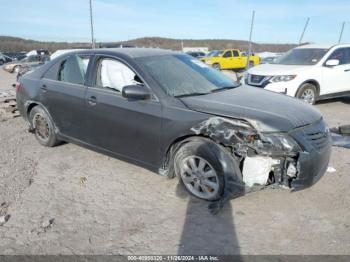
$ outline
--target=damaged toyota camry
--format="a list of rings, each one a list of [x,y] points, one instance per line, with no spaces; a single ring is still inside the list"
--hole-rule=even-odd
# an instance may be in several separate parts
[[[221,199],[256,186],[279,185],[293,189],[301,189],[312,185],[324,174],[327,168],[331,151],[330,132],[320,113],[309,105],[296,99],[268,91],[238,84],[216,70],[185,54],[164,50],[130,48],[126,49],[103,49],[74,51],[60,56],[34,71],[21,77],[16,85],[18,109],[41,145],[52,147],[63,141],[75,143],[141,166],[169,178],[179,177],[188,191],[199,198],[211,201]]]

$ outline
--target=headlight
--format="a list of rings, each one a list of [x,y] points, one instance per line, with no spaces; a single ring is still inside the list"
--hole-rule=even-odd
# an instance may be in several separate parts
[[[265,148],[268,144],[268,147],[273,150],[271,151],[276,153],[280,152],[289,153],[296,153],[300,151],[301,151],[301,149],[297,142],[291,137],[287,134],[279,133],[265,133],[263,134],[262,135],[262,141],[264,142],[264,146]]]
[[[270,81],[273,82],[285,82],[293,80],[296,76],[297,75],[278,75],[280,76],[276,76],[272,77]]]

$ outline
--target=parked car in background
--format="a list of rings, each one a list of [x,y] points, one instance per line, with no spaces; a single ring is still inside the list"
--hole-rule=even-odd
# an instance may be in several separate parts
[[[272,64],[276,62],[278,58],[278,56],[270,56],[262,58],[261,59],[260,65],[261,64]]]
[[[246,186],[275,184],[296,189],[312,186],[326,172],[331,151],[330,132],[320,113],[307,104],[283,95],[239,84],[218,71],[183,53],[157,49],[122,48],[79,51],[64,54],[20,78],[16,86],[17,107],[35,135],[39,143],[45,146],[56,146],[61,141],[74,142],[142,166],[169,178],[179,177],[189,192],[198,197],[207,200],[215,200],[221,197],[244,193]]]
[[[1,53],[0,54],[0,65],[4,65],[2,64],[6,63],[6,59],[4,55]]]
[[[10,73],[16,73],[20,72],[22,68],[27,67],[29,67],[43,64],[49,60],[50,59],[48,56],[44,55],[45,56],[37,55],[34,55],[27,57],[19,61],[15,61],[10,63],[8,63],[5,65],[3,67],[4,70]]]
[[[63,49],[61,50],[57,50],[53,53],[50,56],[50,60],[52,60],[61,55],[74,51],[78,51],[87,50],[85,49]]]
[[[241,51],[237,49],[228,49],[221,52],[216,55],[217,56],[208,57],[202,60],[203,61],[208,65],[212,66],[214,68],[219,70],[226,69],[242,69],[246,67],[248,62],[248,58],[245,54],[244,56]],[[252,67],[257,65],[261,62],[259,56],[255,55],[251,55],[249,58],[249,67]]]
[[[314,104],[318,100],[330,98],[350,95],[350,44],[332,45],[319,45],[314,44],[310,45],[304,45],[291,50],[281,57],[273,64],[266,64],[249,69],[244,78],[245,83],[249,85],[289,95],[301,99],[310,104]]]
[[[199,59],[205,56],[206,54],[206,53],[198,51],[189,51],[191,52],[186,52],[186,54],[187,54],[198,59]]]
[[[21,60],[26,57],[26,52],[4,52],[3,54],[8,57],[11,61],[17,61]],[[8,62],[10,62],[9,60]]]

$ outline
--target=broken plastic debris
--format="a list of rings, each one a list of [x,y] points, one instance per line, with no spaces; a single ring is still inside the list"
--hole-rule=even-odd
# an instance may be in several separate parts
[[[50,228],[53,224],[54,222],[54,218],[50,218],[52,219],[45,220],[42,224],[42,228],[46,229],[45,230]]]
[[[0,226],[2,226],[9,220],[10,216],[8,213],[7,215],[1,216],[0,219]]]
[[[327,172],[332,173],[336,172],[336,169],[333,167],[329,166],[327,169]]]
[[[85,177],[80,177],[80,183],[81,185],[85,185],[86,181],[87,183],[87,178]]]

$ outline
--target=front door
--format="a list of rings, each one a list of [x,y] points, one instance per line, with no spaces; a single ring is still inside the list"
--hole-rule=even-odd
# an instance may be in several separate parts
[[[93,145],[110,151],[124,157],[135,160],[144,164],[154,167],[157,163],[160,147],[161,121],[161,105],[158,100],[154,97],[148,100],[131,100],[127,99],[122,96],[122,90],[125,85],[138,84],[143,85],[142,81],[129,66],[114,58],[101,57],[97,59],[95,70],[95,80],[92,85],[88,90],[86,95],[87,117],[87,128],[89,132],[89,142]]]
[[[322,66],[322,79],[320,84],[321,88],[321,92],[320,95],[345,92],[350,92],[350,48],[338,48],[329,56],[327,60],[334,59],[339,60],[339,65],[330,67],[326,66]]]

